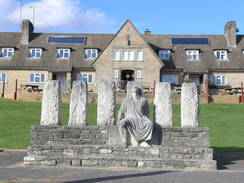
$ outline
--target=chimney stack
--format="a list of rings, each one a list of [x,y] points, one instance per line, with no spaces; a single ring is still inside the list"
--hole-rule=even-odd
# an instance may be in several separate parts
[[[31,40],[31,37],[34,30],[34,27],[30,20],[25,19],[25,20],[22,21],[22,27],[21,40],[21,44],[24,45],[28,45]]]
[[[234,21],[230,21],[226,23],[224,30],[224,34],[225,36],[229,47],[234,48],[236,48],[237,45],[236,32],[238,32],[238,29],[236,27],[236,22]]]
[[[144,32],[145,37],[146,36],[150,36],[151,35],[151,31],[148,29],[147,28]]]

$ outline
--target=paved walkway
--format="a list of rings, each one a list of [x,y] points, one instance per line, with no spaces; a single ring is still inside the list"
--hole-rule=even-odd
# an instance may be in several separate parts
[[[95,183],[116,182],[123,183],[145,183],[143,182],[162,183],[166,182],[169,183],[240,183],[244,182],[244,154],[230,154],[227,156],[223,154],[217,155],[215,158],[219,159],[219,164],[220,169],[216,171],[193,171],[171,170],[147,169],[136,169],[94,168],[26,168],[23,164],[23,158],[27,152],[24,151],[2,151],[0,154],[0,183],[90,183],[88,182]]]

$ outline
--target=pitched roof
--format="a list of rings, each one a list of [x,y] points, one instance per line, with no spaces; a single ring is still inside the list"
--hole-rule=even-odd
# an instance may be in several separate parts
[[[148,35],[144,35],[145,41],[146,39],[157,54],[160,49],[171,49],[172,51],[171,57],[171,61],[164,61],[165,65],[163,69],[170,69],[183,68],[185,72],[193,73],[198,72],[207,72],[210,70],[235,70],[235,69],[244,71],[244,55],[242,51],[244,48],[244,35],[237,35],[237,48],[229,48],[226,39],[224,35]],[[211,45],[172,45],[170,39],[174,37],[189,37],[187,38],[198,37],[202,38],[204,37],[209,39]],[[185,51],[188,49],[198,49],[200,52],[200,61],[187,61]],[[228,61],[216,61],[213,50],[225,49],[228,50]]]
[[[93,60],[84,60],[84,49],[89,48],[97,48],[100,53],[112,38],[114,36],[111,34],[71,34],[49,33],[33,33],[32,38],[29,45],[21,45],[20,42],[21,33],[0,33],[0,47],[15,47],[15,52],[14,56],[10,59],[6,58],[0,58],[0,68],[14,67],[18,68],[47,69],[54,72],[64,72],[71,71],[72,68],[76,68],[94,69],[91,65]],[[83,36],[87,37],[86,43],[85,45],[73,44],[49,44],[47,41],[49,36]],[[43,48],[43,51],[41,59],[32,59],[28,58],[29,52],[29,48],[33,47],[38,47]],[[71,52],[70,59],[66,60],[61,60],[57,59],[57,48],[70,48]]]

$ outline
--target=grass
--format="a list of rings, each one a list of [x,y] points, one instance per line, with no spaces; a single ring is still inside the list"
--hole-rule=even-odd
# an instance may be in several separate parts
[[[244,105],[240,104],[201,104],[200,107],[200,126],[206,126],[210,128],[210,137],[211,145],[215,151],[220,152],[244,152]],[[37,102],[17,102],[9,100],[0,99],[0,148],[9,148],[13,149],[18,148],[26,148],[30,143],[31,125],[38,125],[40,120],[41,103]],[[96,125],[96,104],[88,104],[89,110],[88,117],[89,125]],[[173,116],[174,126],[180,126],[180,105],[173,105]],[[67,124],[68,118],[68,112],[69,104],[63,104],[61,109],[62,113],[62,125]],[[152,114],[153,105],[150,105],[150,118],[152,119]],[[117,111],[120,106],[118,104],[116,107]]]

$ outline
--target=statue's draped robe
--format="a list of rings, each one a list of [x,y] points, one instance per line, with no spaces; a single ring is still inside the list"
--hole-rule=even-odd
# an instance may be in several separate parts
[[[129,132],[134,136],[136,140],[140,142],[144,141],[151,140],[152,136],[153,126],[153,122],[148,118],[149,112],[149,107],[148,103],[146,99],[142,97],[139,98],[139,100],[135,100],[134,101],[132,97],[128,97],[122,102],[120,110],[120,114],[124,114],[123,123]]]

